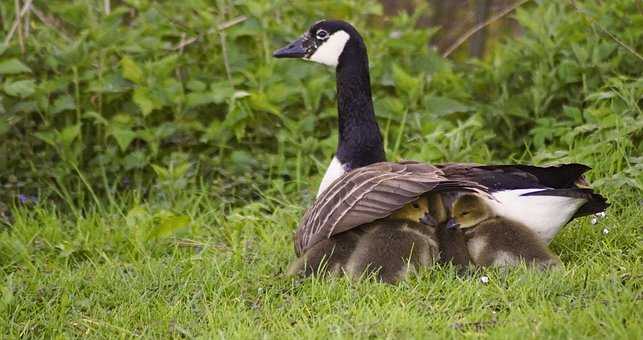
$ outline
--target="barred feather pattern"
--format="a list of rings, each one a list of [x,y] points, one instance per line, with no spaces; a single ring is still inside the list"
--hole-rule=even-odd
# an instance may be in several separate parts
[[[438,168],[428,164],[412,161],[394,162],[381,162],[353,170],[334,181],[316,200],[313,204],[305,213],[295,235],[295,250],[298,256],[311,246],[320,241],[334,235],[388,216],[405,205],[417,199],[423,194],[434,191],[456,190],[488,193],[487,187],[477,183],[463,179],[452,180],[445,177],[443,172]]]

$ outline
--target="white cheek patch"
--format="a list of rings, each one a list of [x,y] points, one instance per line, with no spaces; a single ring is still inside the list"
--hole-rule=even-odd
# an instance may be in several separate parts
[[[333,33],[325,42],[323,42],[311,56],[307,58],[308,60],[331,66],[335,67],[338,63],[339,58],[346,44],[350,37],[349,34],[342,30]]]

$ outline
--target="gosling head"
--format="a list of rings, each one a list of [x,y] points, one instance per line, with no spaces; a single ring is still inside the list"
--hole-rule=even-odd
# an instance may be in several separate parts
[[[413,202],[406,205],[399,210],[393,213],[390,217],[394,219],[400,219],[407,220],[433,226],[437,225],[437,223],[430,214],[429,209],[429,203],[428,198],[424,196]]]
[[[447,228],[451,229],[456,228],[470,228],[492,217],[492,212],[486,203],[478,196],[471,194],[464,194],[456,199],[453,203],[451,211],[451,217],[447,222]]]
[[[342,58],[347,50],[366,50],[362,37],[352,25],[344,21],[336,20],[322,20],[315,23],[298,39],[292,42],[286,46],[274,52],[273,56],[277,58],[295,58],[313,61],[319,63],[335,67],[341,64]]]

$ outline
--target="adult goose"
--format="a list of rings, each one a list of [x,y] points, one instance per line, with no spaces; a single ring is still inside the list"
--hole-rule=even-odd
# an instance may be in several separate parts
[[[507,218],[525,226],[534,232],[547,244],[564,225],[573,218],[603,211],[608,205],[603,197],[593,192],[581,175],[590,168],[580,164],[566,164],[557,166],[541,167],[522,165],[492,165],[450,164],[435,167],[419,163],[397,164],[404,169],[396,168],[395,163],[380,163],[386,160],[380,131],[375,118],[371,93],[367,50],[363,39],[354,27],[347,22],[335,20],[323,20],[315,23],[297,40],[274,52],[273,57],[303,59],[335,67],[336,73],[339,137],[337,150],[323,178],[315,201],[305,214],[296,234],[295,249],[299,255],[315,243],[341,232],[386,216],[426,192],[439,189],[435,185],[398,195],[396,180],[380,183],[375,179],[382,175],[396,173],[432,173],[440,179],[436,181],[466,182],[477,184],[477,189],[490,194],[484,196],[495,215]],[[377,202],[372,202],[367,198],[377,196]],[[413,186],[411,179],[403,185]],[[346,191],[345,186],[354,188]],[[378,195],[370,195],[381,190]]]

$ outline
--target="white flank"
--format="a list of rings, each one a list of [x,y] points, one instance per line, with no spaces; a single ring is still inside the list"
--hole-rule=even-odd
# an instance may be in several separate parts
[[[478,262],[483,251],[487,246],[488,242],[486,236],[475,236],[467,242],[467,247],[469,254],[474,262]]]
[[[517,264],[520,262],[520,258],[514,254],[504,251],[497,251],[494,258],[493,263],[494,266],[504,267],[507,266],[512,266]]]
[[[521,223],[533,231],[547,244],[551,241],[560,230],[572,217],[579,208],[587,201],[586,199],[560,196],[520,196],[524,194],[544,190],[542,189],[520,189],[516,190],[509,190],[496,192],[492,194],[497,201],[488,201],[496,214],[514,221]]]
[[[342,30],[341,30],[334,33],[324,42],[320,45],[317,49],[308,59],[312,61],[331,66],[335,67],[338,64],[339,58],[344,48],[346,43],[350,38],[349,34]]]
[[[335,156],[331,162],[327,169],[318,189],[317,197],[318,197],[338,178],[345,174],[344,168],[340,162]]]

